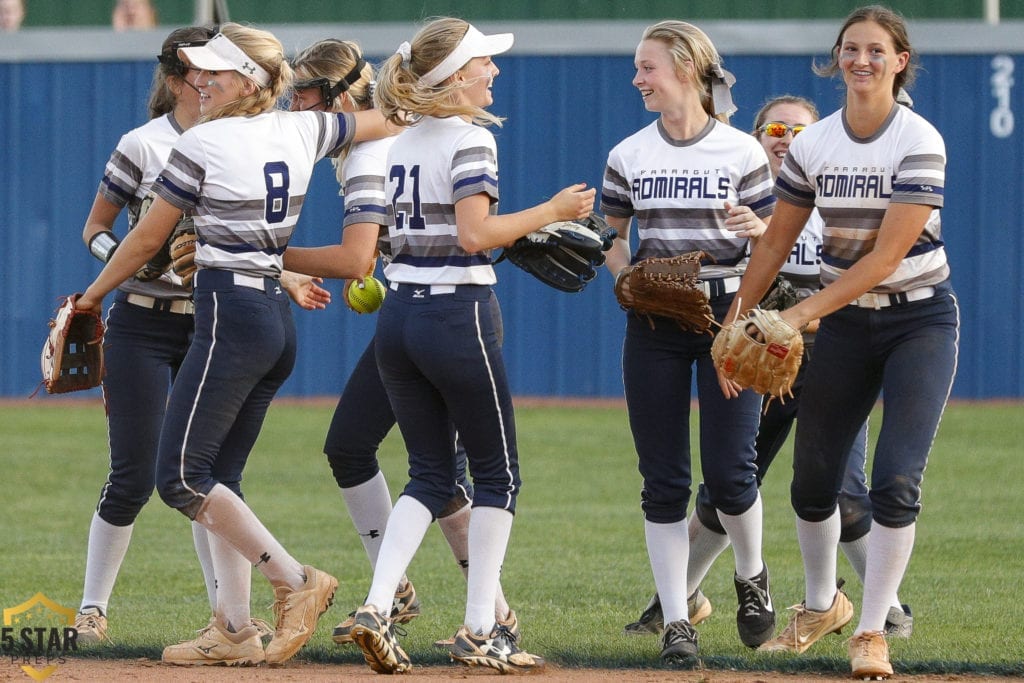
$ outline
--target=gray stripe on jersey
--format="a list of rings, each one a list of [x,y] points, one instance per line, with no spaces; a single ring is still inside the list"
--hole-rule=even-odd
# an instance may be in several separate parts
[[[660,208],[637,211],[639,243],[635,259],[669,256],[702,249],[717,262],[731,263],[745,257],[747,240],[728,236],[723,226],[727,215],[724,209],[694,208]]]
[[[217,215],[219,220],[232,221],[260,221],[264,219],[266,210],[266,203],[265,199],[251,200],[222,200],[206,195],[197,209],[197,215],[204,216],[212,214]],[[300,213],[304,200],[304,195],[296,195],[289,198],[287,213],[288,217],[296,218]]]
[[[119,151],[115,150],[108,161],[104,178],[106,182],[100,182],[99,193],[108,201],[117,206],[122,208],[129,202],[142,182],[143,176],[143,170],[129,158]],[[108,187],[109,182],[125,193],[123,195],[113,191]]]
[[[484,193],[496,199],[498,198],[497,179],[489,170],[496,167],[496,160],[490,148],[479,146],[456,151],[452,161],[453,179],[453,199],[455,203],[464,198],[480,193]],[[458,170],[464,166],[469,166],[464,170]]]
[[[345,212],[343,227],[355,223],[375,223],[379,225],[387,225],[385,190],[385,181],[383,176],[374,174],[352,176],[346,180],[344,196]]]
[[[458,234],[440,234],[428,235],[419,231],[403,230],[392,235],[391,253],[402,253],[405,247],[410,246],[416,250],[417,256],[439,257],[458,256],[465,254],[458,242]],[[456,226],[454,205],[434,203],[424,204],[421,208],[425,221],[431,225],[445,225]],[[399,204],[398,209],[411,209],[411,206]],[[389,205],[387,213],[391,214],[392,209]]]

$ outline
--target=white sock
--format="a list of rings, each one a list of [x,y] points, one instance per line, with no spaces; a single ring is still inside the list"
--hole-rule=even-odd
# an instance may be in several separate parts
[[[242,499],[222,484],[216,484],[210,491],[196,516],[195,520],[209,531],[230,543],[276,587],[287,586],[294,590],[300,589],[305,583],[303,565],[293,558],[267,529]]]
[[[201,525],[193,521],[191,525],[195,550],[202,569],[205,585],[212,614],[217,611],[217,585],[213,562],[211,555],[209,540],[210,533]]]
[[[367,604],[374,605],[382,616],[389,616],[392,608],[395,593],[405,574],[406,569],[417,551],[432,521],[432,515],[428,509],[413,497],[403,495],[399,497],[389,518],[374,569],[372,584],[366,600]]]
[[[645,520],[644,525],[647,549],[658,594],[660,598],[665,624],[677,621],[688,621],[687,596],[686,588],[689,545],[687,523],[685,519],[679,522],[667,524],[656,523]]]
[[[841,540],[839,545],[844,554],[858,576],[863,587],[865,580],[867,555],[868,549],[868,539],[871,534],[866,534],[853,541],[843,542]],[[902,611],[902,606],[897,592],[890,597],[890,605]]]
[[[468,536],[472,505],[468,503],[453,514],[438,519],[437,522],[464,577],[468,579],[469,563]],[[510,607],[504,595],[499,581],[495,604],[495,617],[499,620],[507,620],[510,611]]]
[[[744,512],[738,515],[729,515],[717,510],[718,517],[727,534],[733,549],[736,576],[747,579],[760,575],[764,568],[762,556],[762,540],[763,508],[759,491],[754,503]]]
[[[237,632],[248,626],[251,621],[250,604],[252,565],[228,542],[214,534],[209,534],[209,545],[211,557],[217,579],[217,600],[216,611],[230,631]]]
[[[106,615],[109,600],[132,535],[133,525],[117,526],[108,523],[94,512],[90,526],[82,603],[81,608],[92,606],[97,607]]]
[[[807,609],[818,611],[826,611],[831,607],[836,595],[836,578],[837,548],[841,527],[839,512],[837,508],[830,517],[822,522],[808,522],[797,517],[796,527],[805,573],[805,605]]]
[[[916,531],[916,523],[900,528],[887,527],[872,521],[868,544],[867,562],[860,621],[854,635],[866,631],[882,631],[889,608],[902,580],[914,546]]]
[[[687,594],[689,598],[700,586],[717,557],[729,546],[729,536],[706,527],[695,512],[688,521],[689,551],[687,585]]]
[[[360,485],[341,489],[341,493],[351,518],[366,552],[372,569],[376,563],[389,516],[392,510],[391,496],[383,472],[379,471],[374,477]]]
[[[501,568],[505,556],[513,522],[513,514],[506,510],[492,507],[480,506],[473,509],[470,518],[468,538],[470,560],[467,584],[467,598],[464,624],[475,633],[489,635],[495,626],[495,607]]]
[[[846,542],[840,541],[839,546],[857,575],[863,585],[865,576],[868,539],[869,534],[866,534],[855,540]]]

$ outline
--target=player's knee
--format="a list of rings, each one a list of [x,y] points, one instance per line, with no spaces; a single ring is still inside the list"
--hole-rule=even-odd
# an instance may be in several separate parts
[[[171,482],[161,482],[157,488],[161,500],[170,507],[174,508],[192,520],[194,520],[205,499],[179,479]]]
[[[372,454],[368,457],[355,457],[350,453],[344,453],[340,451],[325,451],[334,479],[340,488],[349,488],[363,484],[377,475],[380,470],[377,458]]]
[[[450,499],[448,502],[436,515],[437,519],[441,519],[456,514],[467,506],[471,504],[472,499],[466,497],[460,493]]]
[[[841,523],[840,542],[852,542],[866,535],[870,530],[872,515],[871,501],[867,495],[853,495],[841,492],[838,500]]]
[[[920,511],[920,488],[919,481],[903,476],[897,476],[892,478],[883,485],[873,488],[870,493],[870,497],[873,519],[883,526],[898,528],[904,527],[915,522]]]
[[[699,520],[703,526],[716,533],[724,535],[726,531],[722,525],[718,516],[717,511],[710,501],[710,495],[704,484],[699,484],[695,507],[695,511]]]

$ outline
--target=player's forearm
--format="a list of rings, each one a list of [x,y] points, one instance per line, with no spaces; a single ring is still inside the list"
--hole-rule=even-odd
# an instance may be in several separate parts
[[[318,277],[341,279],[361,278],[367,274],[367,266],[372,261],[369,255],[357,255],[339,245],[329,245],[318,247],[288,247],[283,254],[284,268],[295,272]]]

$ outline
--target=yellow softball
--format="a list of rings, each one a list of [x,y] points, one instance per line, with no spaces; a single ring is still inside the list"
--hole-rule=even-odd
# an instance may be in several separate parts
[[[353,280],[349,284],[347,292],[349,306],[356,312],[361,314],[374,312],[379,309],[385,296],[386,290],[383,284],[372,276],[367,276],[363,281]]]

